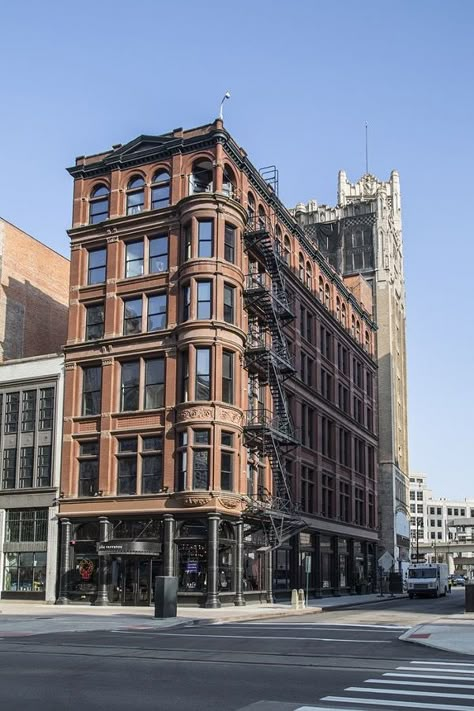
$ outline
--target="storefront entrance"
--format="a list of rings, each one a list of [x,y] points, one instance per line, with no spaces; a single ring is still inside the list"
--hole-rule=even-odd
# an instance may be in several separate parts
[[[156,576],[162,574],[162,566],[161,561],[154,559],[143,559],[130,556],[131,557],[123,557],[121,561],[119,577],[119,589],[121,597],[120,601],[122,605],[135,606],[147,606],[154,603],[154,594],[155,580]]]

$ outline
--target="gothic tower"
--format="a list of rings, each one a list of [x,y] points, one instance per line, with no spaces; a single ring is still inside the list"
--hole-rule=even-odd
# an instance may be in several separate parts
[[[405,328],[406,321],[402,239],[400,185],[398,172],[392,171],[389,181],[379,181],[374,175],[366,174],[356,183],[350,183],[344,171],[340,171],[338,182],[338,206],[330,207],[311,201],[306,205],[298,204],[293,212],[309,237],[316,241],[332,266],[350,283],[352,275],[362,274],[372,287],[374,302],[374,316],[378,327],[377,346],[379,400],[378,424],[379,452],[378,486],[379,496],[380,547],[393,555],[396,567],[409,560],[408,462],[407,407],[407,382]]]

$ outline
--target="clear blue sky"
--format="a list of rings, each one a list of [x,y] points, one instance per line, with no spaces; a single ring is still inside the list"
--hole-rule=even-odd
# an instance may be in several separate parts
[[[243,0],[233,3],[211,0],[173,2],[106,0],[80,2],[24,0],[20,3],[3,3],[0,12],[0,214],[60,252],[68,254],[67,228],[70,224],[72,183],[65,170],[77,155],[94,153],[143,133],[158,134],[176,128],[203,124],[215,118],[222,95],[228,88],[233,94],[225,109],[226,125],[257,167],[275,163],[280,171],[280,196],[289,206],[313,198],[330,204],[336,201],[337,171],[343,167],[352,181],[364,173],[364,121],[370,125],[370,170],[384,180],[395,167],[401,178],[408,319],[410,470],[426,472],[434,492],[447,497],[474,497],[473,465],[468,444],[474,435],[473,330],[471,270],[474,263],[473,228],[470,214],[473,160],[473,39],[474,3],[470,0],[399,0],[388,4],[373,0]]]

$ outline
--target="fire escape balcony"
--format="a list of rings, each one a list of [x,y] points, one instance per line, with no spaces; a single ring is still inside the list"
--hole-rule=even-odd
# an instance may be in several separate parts
[[[276,445],[282,447],[293,448],[298,444],[291,421],[284,415],[279,415],[267,409],[261,408],[257,408],[259,409],[246,411],[246,416],[244,428],[244,434],[246,446],[251,450],[258,451],[261,456],[267,456],[271,455]]]

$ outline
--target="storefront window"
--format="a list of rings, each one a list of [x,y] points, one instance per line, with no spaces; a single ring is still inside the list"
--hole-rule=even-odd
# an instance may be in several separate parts
[[[348,586],[348,548],[346,539],[339,539],[338,542],[339,564],[339,586],[343,588]]]
[[[46,551],[41,552],[11,552],[5,554],[4,592],[36,592],[41,593],[45,591],[46,575]]]
[[[323,589],[332,587],[331,575],[333,564],[333,551],[331,545],[331,539],[326,536],[321,536],[320,540],[321,556],[321,583]]]
[[[179,578],[178,583],[179,590],[183,592],[204,592],[207,587],[207,546],[204,542],[200,543],[186,543],[180,542],[178,546],[178,574]]]
[[[244,555],[243,578],[243,592],[249,592],[263,590],[265,589],[264,574],[264,553],[258,550],[265,542],[264,536],[260,531],[246,536],[244,530]]]
[[[70,574],[69,591],[70,598],[74,600],[89,600],[97,594],[99,560],[96,550],[96,543],[80,542],[76,542],[74,549],[74,564]]]

